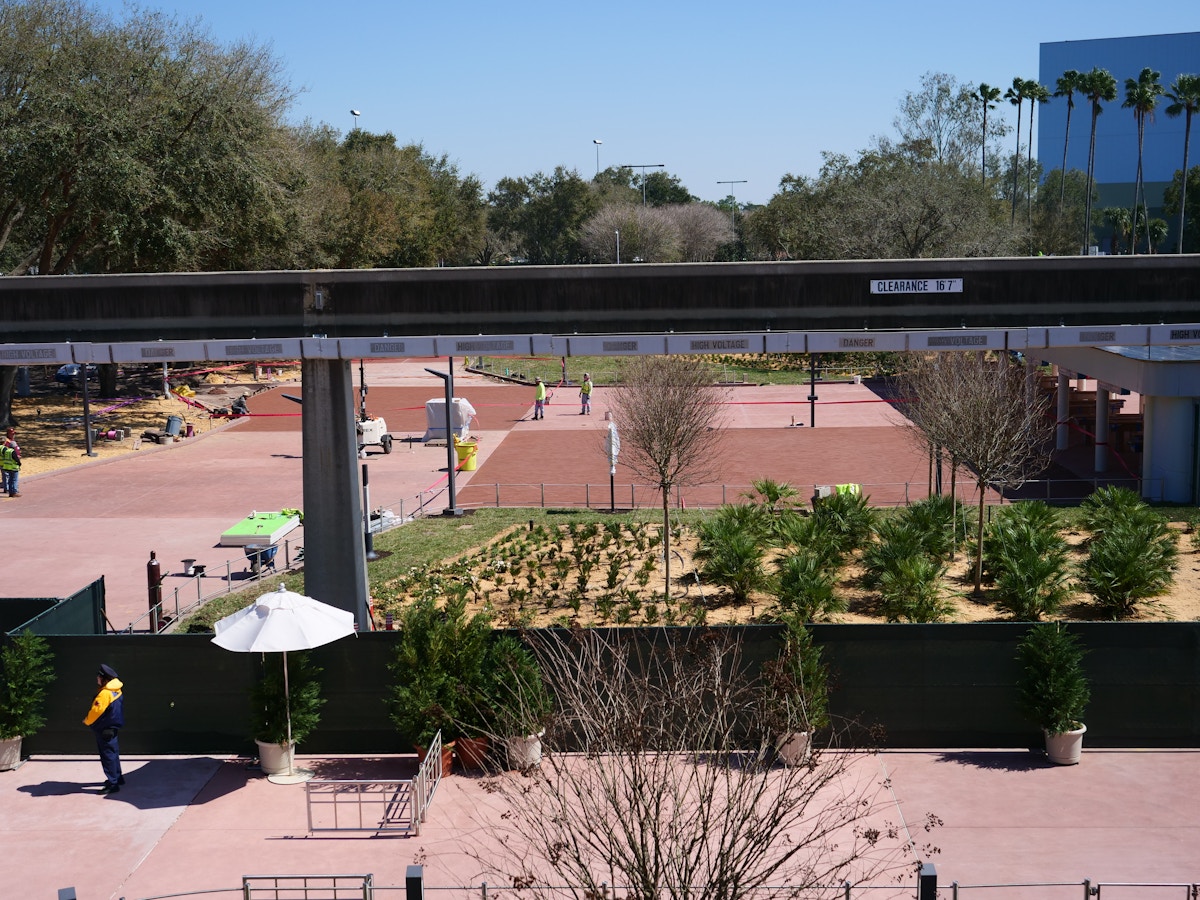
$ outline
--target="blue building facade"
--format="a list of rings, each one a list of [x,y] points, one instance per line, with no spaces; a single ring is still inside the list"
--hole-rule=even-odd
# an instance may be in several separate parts
[[[1137,168],[1137,129],[1133,110],[1123,108],[1126,78],[1136,79],[1145,66],[1160,72],[1163,88],[1168,91],[1180,73],[1200,74],[1200,32],[1046,43],[1040,44],[1039,81],[1053,93],[1058,78],[1070,68],[1084,73],[1096,67],[1108,70],[1117,80],[1117,98],[1104,106],[1096,124],[1095,177],[1100,196],[1100,206],[1132,206]],[[1170,118],[1164,111],[1170,101],[1163,97],[1145,129],[1143,153],[1143,178],[1151,217],[1162,217],[1162,193],[1182,165],[1186,117]],[[1058,96],[1038,109],[1037,157],[1045,173],[1062,167],[1068,100]],[[1066,167],[1086,172],[1091,112],[1087,97],[1075,95]],[[1192,152],[1191,166],[1200,164],[1200,153]]]

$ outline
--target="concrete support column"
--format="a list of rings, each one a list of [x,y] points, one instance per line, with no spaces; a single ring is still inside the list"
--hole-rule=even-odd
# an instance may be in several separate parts
[[[1070,433],[1068,424],[1070,405],[1070,388],[1069,377],[1060,369],[1057,376],[1056,409],[1057,424],[1056,429],[1056,450],[1063,451],[1068,450]]]
[[[1157,397],[1142,397],[1144,421],[1143,477],[1143,496],[1149,499],[1191,504],[1197,487],[1197,426],[1196,399],[1188,397]]]
[[[1095,449],[1094,468],[1097,473],[1103,473],[1107,471],[1109,458],[1109,415],[1110,395],[1108,390],[1098,386],[1096,391],[1095,412]]]
[[[358,468],[352,376],[349,360],[305,359],[302,363],[302,388],[303,410],[302,426],[305,553],[305,593],[313,598],[354,613],[360,632],[369,631],[367,603],[368,591]]]

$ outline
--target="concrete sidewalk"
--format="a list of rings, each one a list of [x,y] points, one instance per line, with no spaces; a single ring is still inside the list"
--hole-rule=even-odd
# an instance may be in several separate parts
[[[61,887],[75,887],[80,900],[145,898],[183,892],[239,889],[241,875],[373,873],[376,885],[402,887],[407,865],[423,862],[429,889],[476,886],[486,879],[493,893],[506,885],[477,862],[492,838],[486,823],[500,814],[496,798],[477,775],[452,775],[442,782],[420,837],[308,832],[303,785],[272,785],[242,759],[158,757],[126,760],[127,786],[114,796],[99,796],[100,766],[91,758],[37,758],[0,777],[0,835],[8,863],[0,895],[21,900],[51,899]],[[888,785],[883,816],[907,825],[918,843],[941,848],[926,858],[936,866],[945,898],[952,881],[963,887],[999,884],[1066,885],[982,891],[988,897],[1048,897],[1078,900],[1083,879],[1110,884],[1103,896],[1186,899],[1186,889],[1116,888],[1117,883],[1189,885],[1200,881],[1200,752],[1146,752],[1085,749],[1082,763],[1074,767],[1051,767],[1040,754],[1016,751],[885,752],[861,756],[854,764],[860,774]],[[415,757],[300,758],[321,777],[373,779],[412,777]],[[944,823],[926,834],[922,827],[929,813]]]

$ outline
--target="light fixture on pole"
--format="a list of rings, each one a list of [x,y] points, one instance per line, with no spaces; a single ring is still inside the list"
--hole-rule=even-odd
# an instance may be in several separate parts
[[[640,168],[642,171],[642,182],[643,206],[646,206],[646,169],[651,168],[665,168],[665,164],[622,164],[621,168]]]
[[[593,139],[593,144],[595,145],[596,155],[596,175],[598,176],[600,172],[600,158],[599,160],[600,147],[603,142],[599,139]]]
[[[733,198],[732,209],[732,221],[735,232],[735,239],[736,237],[736,216],[737,206],[736,199],[731,188],[730,190],[730,197]],[[743,179],[739,180],[732,180],[718,181],[717,184],[732,185],[736,184],[747,183],[747,179]]]
[[[445,387],[445,419],[447,450],[448,489],[449,505],[443,512],[444,516],[459,516],[463,513],[456,506],[456,497],[455,474],[456,470],[452,410],[454,389],[453,388],[453,357],[450,357],[448,372],[442,372],[426,367],[425,371],[442,379]]]
[[[355,109],[351,109],[350,112],[354,119],[354,124],[353,126],[354,130],[358,130],[358,118],[361,114],[360,110]]]

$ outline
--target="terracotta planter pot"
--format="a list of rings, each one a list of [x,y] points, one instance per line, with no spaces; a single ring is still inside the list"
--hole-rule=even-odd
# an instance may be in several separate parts
[[[1053,763],[1059,765],[1071,765],[1078,764],[1080,760],[1083,740],[1083,736],[1086,731],[1086,726],[1082,726],[1078,729],[1056,734],[1045,732],[1045,744],[1048,759]]]
[[[487,737],[477,737],[473,738],[461,737],[454,742],[454,749],[460,763],[467,769],[480,769],[484,768],[489,748],[489,742]]]
[[[456,742],[452,741],[442,745],[441,757],[442,777],[452,775],[452,768],[453,758]],[[428,748],[416,744],[415,749],[417,753],[419,764],[425,761],[428,752]]]
[[[5,771],[14,769],[19,765],[22,745],[22,736],[14,737],[16,738],[0,740],[0,771]]]
[[[544,731],[537,734],[521,737],[511,737],[506,739],[506,745],[509,767],[518,770],[524,770],[540,764],[542,753],[541,737]]]
[[[285,744],[266,743],[255,739],[258,747],[260,767],[262,772],[267,775],[277,775],[287,773],[291,767],[294,756],[295,746],[294,741],[290,746]]]

